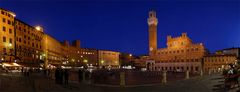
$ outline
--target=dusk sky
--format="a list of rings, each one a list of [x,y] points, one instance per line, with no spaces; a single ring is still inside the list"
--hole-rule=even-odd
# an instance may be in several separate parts
[[[0,7],[7,9],[16,13],[17,18],[33,26],[38,25],[44,27],[44,31],[60,41],[79,39],[81,40],[81,46],[85,48],[92,48],[132,53],[137,55],[146,54],[148,53],[148,27],[147,20],[149,10],[156,10],[159,23],[158,24],[158,48],[166,47],[166,39],[167,35],[180,36],[182,32],[187,32],[189,37],[196,43],[200,42],[204,43],[205,47],[212,52],[216,50],[236,46],[234,47],[240,46],[240,2],[236,0],[159,0],[89,0],[0,0]]]

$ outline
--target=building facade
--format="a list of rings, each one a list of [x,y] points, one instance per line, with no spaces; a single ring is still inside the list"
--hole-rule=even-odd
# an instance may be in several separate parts
[[[67,55],[68,49],[60,42],[51,36],[46,34],[45,33],[44,38],[43,46],[44,52],[43,56],[45,63],[45,67],[49,67],[49,64],[54,65],[61,65],[63,61],[67,60]]]
[[[159,70],[176,71],[184,71],[188,70],[194,72],[199,72],[202,68],[202,57],[207,54],[205,48],[202,43],[196,43],[198,44],[193,43],[186,33],[181,33],[183,34],[179,37],[171,38],[173,37],[169,36],[167,38],[167,48],[161,48],[156,50],[155,53],[150,56],[151,58],[151,59],[155,60],[155,65],[154,63],[155,70]]]
[[[238,57],[239,60],[240,52],[240,48],[234,47],[232,48],[228,48],[216,51],[215,54],[226,55],[234,55]]]
[[[20,62],[24,64],[29,63],[36,64],[40,63],[44,63],[43,60],[43,52],[44,54],[43,46],[44,36],[43,29],[41,28],[36,29],[36,28],[25,23],[17,19],[15,19],[15,35],[16,33],[15,40],[15,46],[16,54],[15,56],[17,61]]]
[[[3,62],[16,62],[22,64],[20,65],[28,66],[28,64],[34,65],[41,65],[46,68],[47,68],[52,65],[55,66],[60,66],[64,65],[69,66],[91,66],[110,65],[119,65],[119,52],[91,49],[85,48],[81,48],[80,45],[80,40],[75,40],[71,43],[67,41],[61,42],[49,35],[44,33],[44,29],[42,27],[38,26],[34,27],[14,17],[16,16],[13,12],[0,8],[0,61]]]
[[[206,72],[212,71],[213,72],[218,72],[224,70],[222,69],[227,69],[231,63],[232,65],[236,64],[237,59],[236,55],[229,55],[231,54],[226,55],[214,54],[212,55],[203,56],[205,57],[203,58],[204,66],[203,64],[204,69],[202,69]]]
[[[10,61],[10,62],[14,61],[14,57],[15,53],[14,52],[15,48],[14,37],[15,36],[14,31],[15,30],[14,27],[15,23],[14,22],[15,18],[15,14],[13,12],[0,8],[0,21],[1,19],[0,24],[0,55],[1,61]]]
[[[182,33],[182,35],[178,37],[167,36],[167,47],[165,48],[157,48],[157,41],[155,37],[156,37],[157,33],[157,26],[153,26],[153,25],[157,25],[157,21],[156,14],[154,11],[150,11],[149,16],[148,22],[149,28],[149,54],[151,61],[154,60],[154,65],[152,65],[153,69],[156,70],[179,71],[184,71],[188,70],[194,72],[200,71],[202,68],[202,58],[206,53],[206,51],[204,45],[201,43],[193,43],[191,39],[187,36],[187,33]]]
[[[99,59],[99,65],[102,66],[108,66],[119,67],[120,63],[119,65],[119,57],[120,53],[119,52],[104,50],[100,50],[98,51]]]

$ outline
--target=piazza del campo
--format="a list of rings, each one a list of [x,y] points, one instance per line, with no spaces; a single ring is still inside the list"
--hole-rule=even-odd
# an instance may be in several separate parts
[[[81,39],[70,39],[73,41],[64,40],[60,40],[52,34],[48,34],[45,30],[47,26],[33,25],[26,22],[19,18],[18,19],[18,14],[22,16],[28,16],[4,7],[5,8],[0,8],[0,92],[160,92],[216,92],[239,92],[239,81],[240,47],[227,47],[216,50],[214,52],[209,50],[204,41],[196,42],[194,37],[191,34],[193,33],[183,31],[169,34],[165,37],[167,39],[159,39],[159,34],[166,32],[159,29],[162,16],[157,9],[152,10],[148,9],[147,13],[144,12],[145,16],[145,24],[149,30],[145,30],[148,36],[142,36],[143,39],[148,39],[144,46],[148,46],[147,54],[141,55],[136,54],[114,49],[103,49],[88,47],[83,43]],[[164,44],[159,44],[160,40],[162,42],[167,42]],[[132,35],[133,38],[140,35]],[[173,34],[178,34],[179,36],[171,35]],[[203,39],[205,37],[199,37],[199,39]],[[76,28],[81,29],[81,27],[77,27]],[[66,37],[72,35],[65,35]]]

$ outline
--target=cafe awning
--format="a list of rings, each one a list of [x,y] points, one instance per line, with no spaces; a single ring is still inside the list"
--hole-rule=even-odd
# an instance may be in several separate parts
[[[2,63],[3,66],[10,67],[19,67],[22,66],[16,63]]]

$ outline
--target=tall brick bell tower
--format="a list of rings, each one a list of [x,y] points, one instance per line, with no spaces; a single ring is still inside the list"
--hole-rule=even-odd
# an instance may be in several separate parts
[[[157,29],[158,19],[156,17],[156,12],[154,11],[150,11],[149,14],[148,23],[149,29],[148,27],[149,35],[149,54],[150,58],[152,58],[157,49]]]

